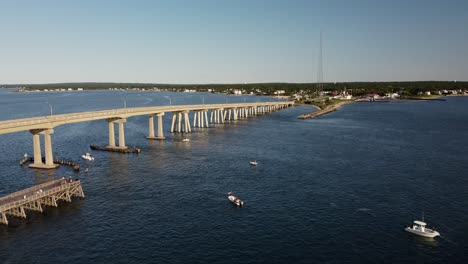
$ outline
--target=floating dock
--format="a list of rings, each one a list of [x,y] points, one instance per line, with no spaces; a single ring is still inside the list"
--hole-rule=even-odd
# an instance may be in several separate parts
[[[125,153],[132,153],[139,154],[141,151],[142,150],[136,147],[128,147],[124,148],[116,147],[110,147],[106,146],[106,147],[94,145],[90,145],[90,148],[93,150],[97,150],[114,152]]]
[[[73,196],[84,198],[84,194],[82,188],[80,180],[76,179],[63,179],[54,180],[25,189],[0,198],[0,223],[8,225],[7,215],[23,218],[26,218],[26,210],[43,212],[43,205],[58,207],[57,201],[60,200],[71,202],[72,195]]]

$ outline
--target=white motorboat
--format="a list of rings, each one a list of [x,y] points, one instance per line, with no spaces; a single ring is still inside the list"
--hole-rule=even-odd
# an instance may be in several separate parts
[[[237,197],[232,194],[232,192],[230,192],[229,191],[228,196],[229,201],[238,206],[241,207],[243,206],[244,202],[242,201]]]
[[[183,142],[190,142],[190,139],[186,138],[182,139]]]
[[[89,153],[86,153],[82,155],[82,158],[89,161],[94,161],[95,158]]]
[[[254,159],[254,161],[250,161],[250,165],[255,166],[259,165],[258,164],[258,161],[257,163]]]
[[[412,226],[409,226],[405,228],[405,231],[421,236],[431,238],[433,238],[437,236],[440,236],[439,232],[436,231],[432,229],[427,228],[426,225],[428,225],[424,222],[420,221],[414,221]]]

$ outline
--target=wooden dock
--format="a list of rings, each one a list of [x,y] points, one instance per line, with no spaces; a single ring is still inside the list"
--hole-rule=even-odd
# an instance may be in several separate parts
[[[84,198],[84,194],[82,188],[80,180],[76,179],[63,179],[54,180],[25,189],[0,198],[0,223],[8,225],[7,215],[23,218],[26,218],[26,210],[43,212],[42,205],[57,207],[57,201],[60,200],[71,202],[72,195],[73,196]]]

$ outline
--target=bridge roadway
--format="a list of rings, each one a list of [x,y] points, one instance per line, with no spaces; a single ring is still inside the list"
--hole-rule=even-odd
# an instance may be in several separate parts
[[[57,207],[57,201],[60,200],[71,202],[71,197],[76,196],[84,198],[84,194],[79,180],[75,179],[63,179],[54,180],[25,189],[0,198],[0,223],[8,224],[7,215],[15,216],[17,217],[26,218],[25,210],[29,210],[43,212],[42,205]]]
[[[294,101],[285,101],[281,102],[268,102],[224,104],[180,105],[146,107],[115,109],[44,116],[11,120],[0,121],[0,134],[10,133],[24,131],[30,131],[33,136],[33,143],[34,163],[28,166],[33,168],[52,169],[58,166],[53,161],[52,140],[51,136],[54,132],[54,128],[61,125],[82,122],[98,120],[107,120],[109,131],[108,135],[109,143],[106,147],[108,149],[120,150],[128,148],[125,143],[125,139],[124,124],[129,117],[147,115],[148,117],[148,134],[147,139],[154,140],[164,140],[163,125],[162,118],[166,112],[172,112],[172,120],[170,132],[185,133],[190,133],[193,127],[205,128],[212,124],[222,124],[226,121],[235,121],[241,118],[247,118],[260,114],[264,114],[294,105]],[[41,140],[40,135],[44,136],[44,145],[45,163],[42,162]],[[118,144],[116,144],[114,124],[118,123]],[[155,132],[154,117],[158,117],[157,128],[157,135]],[[193,123],[190,119],[189,112],[193,112]],[[208,119],[208,112],[211,111],[210,119]]]
[[[12,133],[22,131],[27,131],[35,129],[43,129],[47,128],[51,129],[57,126],[74,123],[89,121],[108,119],[110,118],[123,119],[134,116],[147,115],[168,112],[198,111],[216,109],[228,109],[276,106],[290,106],[294,104],[294,102],[287,101],[289,102],[274,102],[252,103],[224,104],[183,105],[146,107],[128,108],[74,113],[46,116],[0,121],[0,134]]]

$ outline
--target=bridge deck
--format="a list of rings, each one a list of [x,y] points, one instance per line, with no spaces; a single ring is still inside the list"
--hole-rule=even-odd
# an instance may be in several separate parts
[[[220,104],[185,105],[158,106],[150,107],[144,107],[117,109],[92,111],[75,113],[61,114],[50,116],[43,116],[0,121],[0,134],[36,129],[46,129],[53,128],[60,125],[81,122],[106,119],[109,118],[126,118],[134,116],[144,115],[167,112],[195,111],[199,110],[216,109],[223,109],[268,106],[289,106],[294,104],[294,102],[259,102],[255,103],[242,103]]]
[[[25,209],[43,212],[42,211],[42,204],[57,207],[57,201],[60,200],[71,201],[71,196],[75,196],[84,197],[84,193],[83,193],[80,180],[74,179],[63,179],[54,180],[19,191],[0,198],[0,223],[8,224],[6,217],[6,215],[11,215],[19,217],[26,218]]]

